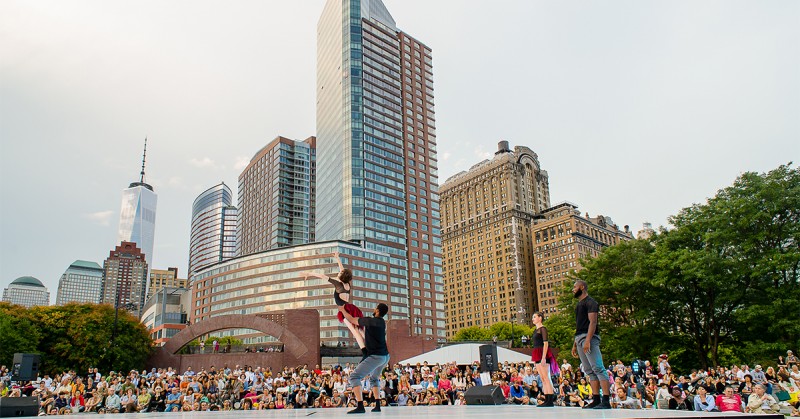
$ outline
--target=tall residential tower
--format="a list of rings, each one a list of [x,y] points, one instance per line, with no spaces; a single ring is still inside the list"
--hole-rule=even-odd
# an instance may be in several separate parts
[[[344,240],[358,243],[369,250],[387,253],[390,258],[392,291],[409,300],[408,308],[396,303],[390,310],[394,317],[410,317],[413,324],[420,324],[421,334],[434,338],[444,338],[445,334],[437,161],[431,49],[399,29],[381,0],[328,0],[318,23],[317,76],[317,241]]]
[[[296,141],[282,137],[277,137],[258,151],[239,177],[238,207],[239,215],[236,234],[237,246],[237,255],[247,255],[271,249],[309,243],[314,241],[314,210],[315,136],[302,141]]]
[[[110,304],[129,311],[138,317],[145,302],[148,267],[144,255],[135,243],[123,241],[110,252],[108,257],[104,262],[103,303]]]
[[[448,336],[452,337],[460,329],[473,326],[485,327],[501,321],[525,322],[536,307],[532,230],[534,219],[550,205],[549,180],[547,172],[542,170],[537,155],[530,148],[518,146],[511,150],[507,141],[501,141],[493,159],[478,163],[467,171],[452,176],[442,186],[443,225],[445,253],[445,281]]]

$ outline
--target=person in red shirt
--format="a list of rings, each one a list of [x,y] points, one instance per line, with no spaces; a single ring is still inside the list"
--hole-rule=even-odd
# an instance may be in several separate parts
[[[742,400],[739,394],[735,394],[732,386],[726,386],[723,394],[716,396],[716,404],[721,412],[732,411],[739,412],[743,412],[742,405]]]
[[[510,387],[506,381],[504,380],[499,380],[499,384],[498,385],[503,393],[503,395],[506,400],[509,399],[510,395]]]

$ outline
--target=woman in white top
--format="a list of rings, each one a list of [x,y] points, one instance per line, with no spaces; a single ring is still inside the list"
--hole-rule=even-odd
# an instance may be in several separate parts
[[[337,374],[335,377],[333,385],[333,389],[339,392],[340,395],[346,394],[345,393],[347,387],[347,383],[343,381],[341,376]]]
[[[658,409],[662,409],[666,410],[669,409],[669,401],[672,397],[667,382],[663,381],[659,385],[659,389],[656,394],[656,406]]]

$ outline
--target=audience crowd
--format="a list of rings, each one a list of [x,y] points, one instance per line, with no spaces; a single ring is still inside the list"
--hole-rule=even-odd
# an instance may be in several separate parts
[[[38,397],[41,415],[59,415],[88,412],[111,413],[328,408],[355,406],[355,399],[347,383],[348,375],[356,365],[347,364],[330,367],[310,366],[286,367],[278,371],[252,366],[223,366],[219,368],[179,371],[170,368],[102,374],[96,367],[83,372],[70,371],[52,376],[47,375],[31,383],[13,383],[7,367],[0,368],[0,397]],[[611,383],[611,403],[614,408],[627,409],[646,408],[707,411],[735,411],[749,413],[784,413],[799,417],[800,373],[797,359],[790,350],[785,358],[781,357],[775,367],[737,365],[692,371],[687,375],[675,376],[666,355],[661,355],[655,365],[647,361],[626,365],[619,360],[610,364],[608,370]],[[542,379],[529,362],[518,364],[505,363],[492,375],[480,374],[478,363],[466,366],[453,364],[387,365],[380,377],[366,377],[361,389],[370,389],[369,380],[380,380],[380,399],[376,400],[364,390],[364,400],[369,404],[404,406],[468,404],[464,394],[470,387],[490,383],[499,386],[508,404],[537,406],[543,402]],[[581,407],[592,397],[592,391],[579,369],[563,361],[560,375],[553,377],[558,405]]]

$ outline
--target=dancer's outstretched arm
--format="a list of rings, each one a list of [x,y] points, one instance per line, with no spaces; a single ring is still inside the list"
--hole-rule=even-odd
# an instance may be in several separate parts
[[[340,271],[344,269],[340,256],[339,252],[337,251],[333,254],[337,261],[339,268]]]
[[[309,271],[304,271],[299,274],[301,275],[306,279],[309,277],[314,277],[319,278],[324,280],[328,280],[330,278],[326,275],[325,275]]]

